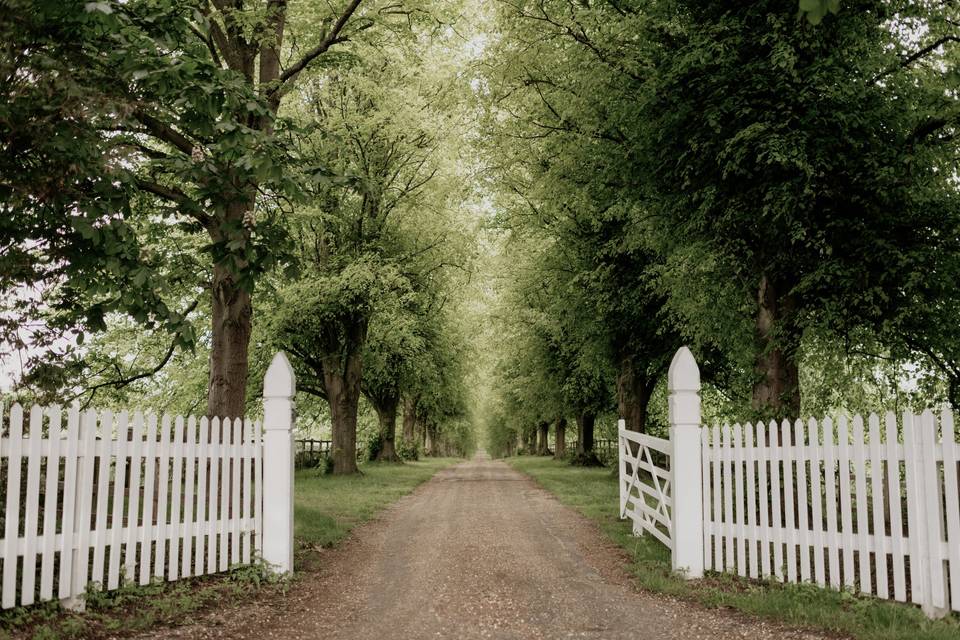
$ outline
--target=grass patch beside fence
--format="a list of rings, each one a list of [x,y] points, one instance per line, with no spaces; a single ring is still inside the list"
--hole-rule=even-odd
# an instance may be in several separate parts
[[[426,458],[402,464],[380,463],[368,463],[361,466],[362,475],[336,476],[324,475],[316,470],[297,471],[295,483],[295,538],[299,547],[305,548],[330,546],[345,537],[352,528],[367,521],[382,509],[410,492],[441,469],[462,460],[455,458]]]
[[[632,569],[641,587],[698,602],[711,607],[728,607],[749,614],[792,625],[815,628],[850,636],[862,640],[955,640],[960,637],[960,619],[955,615],[940,621],[930,621],[915,607],[823,589],[810,585],[785,585],[778,583],[752,581],[725,574],[710,574],[702,580],[688,582],[672,574],[669,551],[652,536],[633,537],[630,522],[618,519],[619,498],[616,477],[610,468],[582,468],[542,457],[514,457],[506,460],[515,468],[527,474],[561,501],[596,522],[603,532],[627,551],[633,559]]]
[[[233,568],[230,572],[171,582],[159,582],[145,586],[130,585],[111,592],[91,592],[87,600],[87,611],[82,614],[65,611],[55,601],[28,607],[0,611],[0,640],[28,638],[40,640],[123,637],[155,628],[188,624],[207,611],[241,605],[250,599],[279,595],[290,586],[291,580],[279,581],[265,573],[259,565]],[[380,511],[430,478],[439,470],[460,461],[453,458],[429,458],[419,461],[402,464],[368,463],[361,466],[362,475],[344,477],[324,476],[314,470],[297,471],[295,483],[295,524],[296,564],[298,572],[322,560],[312,550],[335,544],[344,538],[352,528],[372,518]]]

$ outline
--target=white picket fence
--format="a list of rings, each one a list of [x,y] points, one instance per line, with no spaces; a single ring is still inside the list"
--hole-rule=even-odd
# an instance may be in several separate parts
[[[932,618],[960,609],[960,449],[951,412],[896,415],[860,417],[801,421],[705,427],[700,424],[699,374],[690,351],[681,348],[670,368],[671,436],[665,451],[673,462],[666,479],[673,488],[670,539],[666,543],[673,551],[675,569],[699,578],[705,569],[794,583],[804,582],[917,604]],[[621,446],[621,515],[633,519],[636,533],[664,534],[642,510],[624,509],[624,492],[635,483],[624,471],[637,462]],[[657,507],[658,499],[647,492],[648,510]],[[681,472],[676,468],[680,461],[698,461]],[[621,429],[621,439],[628,443],[635,435]],[[700,531],[699,541],[690,533]]]
[[[11,406],[0,443],[0,486],[3,490],[0,609],[30,604],[59,598],[67,607],[82,608],[86,589],[113,590],[125,582],[144,584],[218,572],[263,558],[279,572],[292,570],[292,418],[293,374],[283,354],[278,354],[265,379],[265,436],[258,420],[158,416],[147,414],[32,406],[26,426],[21,405]]]

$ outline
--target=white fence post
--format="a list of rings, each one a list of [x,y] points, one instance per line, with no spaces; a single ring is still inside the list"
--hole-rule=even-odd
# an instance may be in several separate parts
[[[281,574],[293,572],[293,491],[294,473],[293,398],[295,394],[295,377],[292,367],[283,352],[278,352],[273,359],[264,379],[264,434],[262,475],[263,493],[262,553],[264,561],[276,572]]]
[[[626,462],[624,458],[625,448],[624,438],[619,435],[619,430],[625,428],[625,419],[618,419],[618,475],[617,473],[619,488],[619,517],[622,521],[627,517],[625,512],[627,495],[624,479],[626,471]]]
[[[691,352],[685,347],[681,347],[672,360],[668,374],[670,437],[672,451],[670,468],[673,501],[672,528],[673,547],[672,554],[672,567],[674,571],[682,573],[689,579],[702,577],[704,568],[703,523],[701,415],[699,369]]]

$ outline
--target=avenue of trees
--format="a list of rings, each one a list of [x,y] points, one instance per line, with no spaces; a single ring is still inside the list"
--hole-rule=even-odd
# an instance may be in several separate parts
[[[13,393],[24,400],[129,405],[230,416],[257,412],[263,369],[278,348],[289,353],[298,378],[298,425],[330,428],[334,473],[355,473],[359,448],[384,461],[430,451],[466,453],[484,429],[491,453],[547,452],[552,430],[556,456],[595,463],[594,443],[620,415],[636,431],[658,431],[665,425],[664,373],[677,347],[689,344],[702,368],[707,417],[769,417],[947,402],[960,407],[960,205],[957,166],[960,118],[960,5],[942,0],[223,0],[0,0],[0,343],[5,365],[21,354]]]
[[[395,424],[402,417],[406,451],[464,452],[471,446],[466,383],[468,360],[459,310],[473,270],[469,223],[458,211],[470,194],[455,135],[464,124],[455,107],[470,90],[457,59],[461,39],[452,22],[462,16],[459,3],[353,1],[325,3],[247,0],[13,1],[0,20],[4,51],[0,62],[2,162],[0,166],[0,281],[4,293],[3,342],[32,356],[16,386],[19,394],[57,402],[137,403],[231,417],[255,411],[265,365],[277,348],[290,353],[298,376],[302,423],[324,415],[332,426],[334,473],[356,472],[360,399],[377,418],[376,456],[396,460]]]
[[[504,333],[510,336],[494,387],[502,390],[489,417],[492,447],[506,452],[517,443],[545,454],[544,429],[575,417],[579,428],[577,459],[588,461],[594,421],[599,414],[609,426],[619,415],[636,431],[664,428],[663,378],[670,359],[680,344],[691,344],[704,372],[706,409],[710,417],[784,417],[843,408],[881,409],[907,402],[960,404],[958,305],[960,289],[960,213],[957,186],[960,65],[960,6],[938,1],[799,2],[782,0],[730,3],[705,0],[590,2],[508,0],[498,4],[483,85],[490,137],[486,153],[504,247],[512,265],[501,280]]]

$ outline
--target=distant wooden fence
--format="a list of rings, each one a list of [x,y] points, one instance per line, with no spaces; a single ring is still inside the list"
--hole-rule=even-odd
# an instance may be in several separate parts
[[[960,609],[960,448],[951,411],[893,414],[878,416],[796,421],[706,427],[700,421],[699,373],[690,351],[681,349],[669,370],[670,439],[661,442],[621,429],[620,467],[621,515],[633,519],[636,533],[651,532],[673,549],[674,569],[699,578],[705,569],[796,583],[804,582],[920,605],[927,615],[935,618]],[[629,443],[665,449],[670,458],[669,469],[661,469],[629,448]]]
[[[4,425],[0,405],[0,425],[7,427],[0,441],[0,487],[3,491],[0,549],[2,584],[0,607],[26,606],[38,601],[61,599],[67,607],[83,608],[82,594],[89,588],[113,590],[123,582],[146,584],[154,580],[170,580],[227,570],[231,566],[250,563],[261,557],[282,573],[292,569],[292,369],[279,353],[265,380],[265,435],[259,421],[130,413],[32,406],[25,426],[23,407],[13,404]]]
[[[317,466],[322,459],[330,455],[332,440],[300,439],[295,439],[295,467],[300,468]]]

